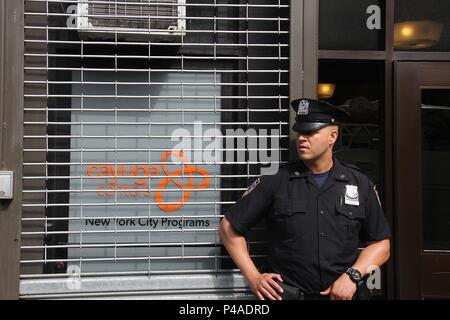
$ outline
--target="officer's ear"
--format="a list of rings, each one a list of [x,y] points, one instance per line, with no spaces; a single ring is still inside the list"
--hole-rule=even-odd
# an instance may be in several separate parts
[[[336,142],[338,138],[339,134],[339,127],[337,126],[330,126],[329,137],[329,143],[332,145],[334,145]]]

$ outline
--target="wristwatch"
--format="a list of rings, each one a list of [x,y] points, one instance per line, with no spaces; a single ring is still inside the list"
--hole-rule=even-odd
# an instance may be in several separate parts
[[[349,276],[352,281],[357,284],[362,280],[362,276],[360,272],[357,270],[351,267],[345,272]]]

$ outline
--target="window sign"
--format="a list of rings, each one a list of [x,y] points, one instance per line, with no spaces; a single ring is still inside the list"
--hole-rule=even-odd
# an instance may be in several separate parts
[[[190,132],[192,150],[202,149],[209,144],[195,138],[199,125],[205,136],[213,136],[221,115],[210,111],[220,107],[220,100],[213,97],[221,95],[220,88],[212,85],[206,86],[200,84],[220,82],[220,76],[208,73],[165,73],[151,74],[150,81],[156,85],[144,85],[149,79],[148,73],[123,72],[115,73],[84,73],[83,85],[73,84],[71,135],[79,137],[71,139],[71,159],[69,243],[76,246],[68,250],[69,265],[81,266],[82,272],[135,270],[214,269],[214,260],[200,258],[215,255],[217,251],[209,245],[217,242],[218,208],[220,181],[216,176],[220,174],[220,165],[212,163],[196,163],[196,152],[185,154],[177,147],[185,145],[178,132]],[[80,82],[79,73],[73,72],[74,82]],[[88,84],[111,82],[110,84]],[[173,99],[182,96],[186,99]]]

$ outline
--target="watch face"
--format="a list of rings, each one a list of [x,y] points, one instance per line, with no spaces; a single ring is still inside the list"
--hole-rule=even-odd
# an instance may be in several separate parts
[[[352,272],[352,277],[357,281],[361,280],[361,276],[359,272],[355,270]]]
[[[362,277],[359,271],[355,269],[349,269],[347,272],[354,281],[359,281],[363,278]]]

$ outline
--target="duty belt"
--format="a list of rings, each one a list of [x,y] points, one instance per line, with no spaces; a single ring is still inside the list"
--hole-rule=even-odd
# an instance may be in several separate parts
[[[283,291],[283,292],[281,296],[283,300],[328,300],[330,299],[328,295],[321,295],[318,293],[308,293],[302,292],[302,290],[296,287],[292,286],[286,284],[281,282],[276,282],[282,287]]]
[[[296,287],[277,281],[283,290],[281,296],[283,300],[330,300],[330,295],[322,295],[318,293],[305,293],[300,289]],[[370,300],[370,292],[365,284],[366,283],[362,281],[357,287],[357,291],[354,295],[352,300]]]

